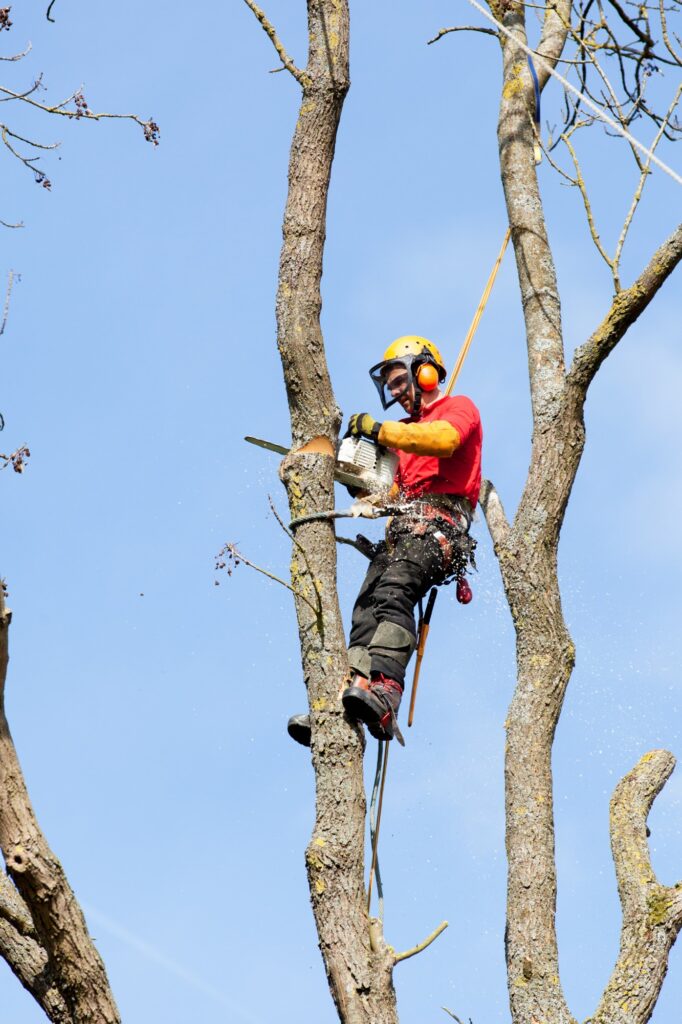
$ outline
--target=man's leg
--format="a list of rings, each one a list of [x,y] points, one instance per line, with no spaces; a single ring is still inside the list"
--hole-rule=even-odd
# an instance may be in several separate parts
[[[370,660],[370,679],[369,692],[362,687],[351,686],[344,692],[343,701],[349,714],[364,721],[373,735],[379,739],[396,737],[402,741],[396,718],[404,687],[405,671],[416,644],[414,606],[432,585],[443,582],[443,559],[439,543],[431,533],[422,536],[406,533],[399,536],[382,572],[373,585],[371,597],[372,612],[377,624],[373,634],[367,641]]]
[[[354,606],[348,648],[349,666],[358,683],[360,677],[369,680],[371,666],[370,661],[369,644],[377,629],[378,624],[374,611],[372,594],[376,585],[387,564],[387,556],[383,544],[380,551],[372,558]],[[311,740],[310,716],[306,714],[295,714],[288,720],[287,730],[292,739],[304,746],[310,746]]]

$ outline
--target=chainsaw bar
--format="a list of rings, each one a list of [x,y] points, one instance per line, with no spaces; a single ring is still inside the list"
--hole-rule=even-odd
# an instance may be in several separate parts
[[[341,463],[337,461],[335,465],[334,476],[335,481],[346,486],[371,491],[376,490],[377,481],[375,475],[370,471],[364,472],[355,470],[348,462]],[[247,435],[244,440],[254,445],[281,455],[289,455],[290,449],[272,442]]]

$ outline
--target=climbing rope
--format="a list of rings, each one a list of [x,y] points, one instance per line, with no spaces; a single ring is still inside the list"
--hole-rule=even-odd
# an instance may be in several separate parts
[[[383,918],[383,891],[380,887],[380,876],[378,868],[378,846],[387,768],[390,741],[378,741],[377,769],[374,786],[372,802],[376,799],[375,795],[377,787],[379,792],[375,824],[372,830],[370,821],[372,848],[372,855],[368,887],[367,909],[369,914],[371,902],[373,878],[376,872],[377,880],[377,889],[379,893],[379,916]],[[379,782],[379,772],[381,777]]]
[[[500,251],[489,277],[482,296],[458,356],[449,380],[446,387],[445,394],[449,396],[452,392],[470,348],[482,315],[491,293],[511,235],[511,229],[508,228]]]
[[[377,745],[377,761],[370,805],[370,838],[372,853],[372,862],[376,879],[378,902],[378,919],[383,922],[384,908],[383,889],[381,877],[378,853],[378,828],[380,824],[381,806],[377,817],[377,799],[382,778],[382,769],[384,749],[384,741],[379,741]],[[372,881],[372,870],[370,876],[368,887],[368,912],[370,908]]]

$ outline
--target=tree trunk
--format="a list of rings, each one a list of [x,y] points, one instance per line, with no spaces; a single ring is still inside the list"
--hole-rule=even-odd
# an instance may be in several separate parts
[[[343,1024],[391,1024],[397,1019],[391,973],[394,958],[383,942],[375,952],[371,947],[364,879],[365,799],[362,767],[363,739],[361,730],[346,720],[338,695],[349,670],[336,587],[336,542],[332,523],[319,521],[298,527],[292,554],[291,578],[296,600],[302,667],[312,719],[312,758],[316,784],[316,818],[306,860],[313,911],[332,996]],[[328,191],[338,125],[349,82],[349,14],[346,0],[308,0],[309,58],[302,81],[303,95],[291,150],[277,301],[278,340],[291,415],[292,453],[282,462],[281,473],[293,518],[334,508],[333,465],[340,417],[329,378],[320,323],[322,266]]]

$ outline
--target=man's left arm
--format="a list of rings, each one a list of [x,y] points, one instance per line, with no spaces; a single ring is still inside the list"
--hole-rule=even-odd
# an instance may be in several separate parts
[[[476,425],[477,417],[475,406],[467,400],[467,404],[463,403],[447,410],[447,418],[440,419],[424,423],[405,423],[397,421],[377,422],[368,413],[358,414],[351,417],[349,429],[351,433],[358,434],[369,437],[386,447],[403,451],[407,453],[445,458],[450,457],[468,438]]]

